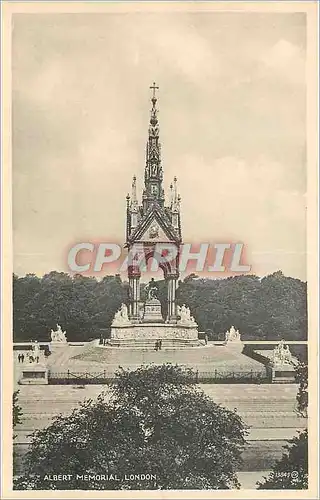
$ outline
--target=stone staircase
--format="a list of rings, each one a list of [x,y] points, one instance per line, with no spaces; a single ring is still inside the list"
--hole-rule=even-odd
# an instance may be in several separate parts
[[[109,339],[107,347],[115,347],[131,349],[136,350],[150,350],[155,349],[155,339]],[[203,345],[203,341],[196,339],[192,340],[186,339],[162,339],[161,350],[179,348],[177,349],[186,348],[199,347]]]
[[[249,397],[248,386],[232,386],[232,393],[227,395],[226,385],[200,385],[205,393],[217,403],[231,410],[236,410],[246,420],[253,417],[257,420],[258,427],[262,427],[260,419],[265,418],[277,421],[278,427],[283,425],[285,417],[289,417],[295,420],[295,426],[299,427],[298,423],[301,421],[301,425],[305,427],[305,419],[298,418],[295,412],[296,404],[294,387],[291,391],[284,392],[273,386],[255,386],[255,399]],[[19,403],[23,410],[23,421],[42,418],[47,419],[60,413],[67,414],[73,410],[80,402],[86,399],[94,399],[103,391],[107,396],[111,389],[106,385],[85,386],[82,390],[79,386],[62,385],[62,386],[22,386],[19,395]],[[17,428],[24,428],[23,424]],[[273,388],[278,392],[274,393]]]
[[[271,413],[277,417],[285,413],[291,413],[295,411],[296,405],[296,400],[284,400],[266,401],[261,399],[244,401],[240,399],[234,399],[230,400],[226,399],[220,399],[216,398],[214,402],[219,403],[228,408],[231,409],[237,408],[237,411],[242,414],[246,414]]]
[[[65,348],[60,350],[54,351],[48,359],[47,365],[50,370],[53,366],[56,368],[67,364],[69,359],[82,353],[92,347],[90,343],[83,345],[69,345]]]
[[[287,439],[291,439],[300,430],[306,427],[307,423],[306,419],[300,418],[295,412],[297,386],[292,384],[286,387],[273,384],[260,385],[200,384],[201,389],[217,403],[232,410],[236,410],[249,427],[248,443],[243,454],[244,463],[240,470],[251,471],[264,470],[272,467],[275,459],[279,459],[282,455],[283,451],[282,447]],[[14,429],[17,436],[14,443],[14,449],[17,467],[20,471],[22,457],[28,449],[30,441],[30,433],[36,429],[41,429],[48,426],[56,414],[68,415],[82,401],[86,399],[94,399],[102,392],[108,393],[109,389],[107,385],[75,386],[60,386],[51,385],[47,386],[20,386],[19,403],[23,410],[22,422]]]

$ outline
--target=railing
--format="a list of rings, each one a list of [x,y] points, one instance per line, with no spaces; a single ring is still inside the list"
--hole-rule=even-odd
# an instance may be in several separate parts
[[[266,383],[271,383],[270,375],[266,372],[256,371],[251,370],[246,372],[224,371],[220,371],[216,369],[209,372],[197,371],[195,375],[195,382],[204,384],[208,383],[212,384],[217,383],[229,383],[234,384],[238,383],[242,384],[249,383],[255,384]]]
[[[238,372],[232,371],[230,372],[215,370],[208,372],[196,371],[194,377],[194,383],[211,384],[219,383],[242,384],[250,384],[271,383],[270,375],[266,373],[256,371]],[[57,372],[49,371],[48,378],[49,384],[61,385],[66,384],[77,385],[98,384],[111,384],[115,379],[115,374],[105,370],[102,372],[73,372],[69,370],[66,372]]]
[[[48,380],[49,384],[61,385],[65,385],[69,384],[73,385],[102,384],[108,384],[112,382],[115,378],[114,373],[110,373],[104,370],[103,372],[72,372],[69,370],[66,372],[57,372],[49,371],[48,376]]]

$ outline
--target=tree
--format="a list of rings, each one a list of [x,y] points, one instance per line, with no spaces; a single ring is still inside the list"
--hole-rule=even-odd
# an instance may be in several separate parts
[[[21,423],[22,423],[21,416],[22,418],[22,410],[18,403],[18,398],[19,390],[17,390],[13,392],[12,405],[12,423],[13,431],[17,425]],[[15,474],[16,470],[16,465],[17,459],[15,449],[13,449],[13,471]],[[17,435],[13,433],[13,441],[17,436]]]
[[[185,278],[183,282],[179,281],[179,287],[177,291],[178,302],[181,306],[184,303],[188,304],[201,330],[213,332],[215,338],[225,334],[232,324],[242,333],[243,340],[283,339],[290,340],[305,340],[307,336],[307,284],[299,280],[284,276],[280,270],[262,279],[253,275],[243,275],[219,279],[200,278],[193,274]]]
[[[259,489],[308,489],[308,431],[306,429],[292,439],[288,441],[288,445],[284,445],[284,449],[289,453],[284,453],[280,461],[277,461],[268,477],[264,477],[264,481],[257,483]],[[304,416],[307,416],[308,395],[308,366],[302,362],[295,366],[296,379],[299,384],[298,392],[296,397],[298,405],[298,412]]]
[[[300,432],[298,436],[290,440],[288,445],[284,446],[287,451],[280,460],[276,463],[268,477],[264,477],[264,482],[258,482],[258,489],[290,489],[299,490],[308,488],[308,434],[306,429],[302,432]]]
[[[41,279],[32,274],[28,274],[24,277],[19,278],[15,273],[13,276],[13,318],[14,338],[22,338],[32,334],[30,332],[34,333],[38,326],[38,320],[36,312],[32,306],[32,302],[39,293],[42,281]]]
[[[277,271],[261,280],[261,291],[260,296],[261,300],[258,305],[258,312],[259,316],[264,317],[264,328],[268,336],[266,338],[270,339],[281,340],[281,338],[288,340],[307,340],[307,288],[306,284],[298,279],[284,276],[281,271]]]
[[[220,406],[207,397],[195,383],[195,374],[191,369],[165,364],[160,366],[143,366],[134,371],[119,370],[115,382],[107,394],[102,394],[95,400],[87,400],[68,417],[58,416],[48,428],[34,432],[31,446],[25,457],[24,475],[15,482],[15,489],[226,489],[239,487],[236,472],[241,461],[241,454],[245,441],[246,429],[240,416],[233,412]],[[54,481],[53,474],[71,474],[69,481]],[[82,474],[91,474],[91,482],[81,478]],[[133,480],[127,481],[124,476],[133,474]],[[109,475],[109,480],[101,480],[101,475]],[[111,474],[117,475],[119,481],[114,479]],[[141,474],[145,474],[147,478],[141,479]]]
[[[22,414],[22,410],[18,403],[18,398],[19,390],[18,390],[13,393],[13,405],[12,416],[13,422],[12,420],[13,429],[19,424],[23,421],[21,420]],[[14,434],[14,438],[16,437]]]
[[[127,301],[128,292],[125,285],[121,281],[120,275],[114,276],[105,276],[96,286],[94,291],[93,314],[92,318],[93,330],[95,333],[103,329],[108,328],[110,329],[112,321],[116,312],[120,307],[122,303]],[[96,335],[96,337],[100,335]]]
[[[296,376],[296,380],[299,384],[298,392],[296,397],[297,403],[297,407],[298,411],[302,416],[307,417],[308,399],[308,365],[302,362],[300,362],[295,366]]]
[[[67,331],[67,337],[69,341],[79,341],[99,337],[100,331],[110,328],[115,312],[126,299],[125,294],[125,287],[119,276],[105,276],[99,283],[96,278],[87,277],[77,274],[72,277],[67,274],[53,271],[40,278],[31,275],[21,278],[13,276],[14,341],[28,341],[32,339],[40,341],[50,341],[50,329],[55,329],[57,323],[61,324],[62,328]]]

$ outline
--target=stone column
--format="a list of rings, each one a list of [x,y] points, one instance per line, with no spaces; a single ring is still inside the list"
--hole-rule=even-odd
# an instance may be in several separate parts
[[[129,317],[132,317],[133,313],[134,292],[134,278],[133,278],[129,276],[129,290],[130,288],[129,297],[129,302],[128,313]]]
[[[140,291],[140,276],[135,276],[133,279],[134,287],[135,293],[134,291],[133,310],[133,316],[135,319],[139,319],[139,311]]]
[[[175,320],[177,319],[176,304],[176,295],[177,283],[177,279],[173,279],[172,282],[172,316]]]
[[[130,291],[131,289],[131,297],[129,307],[129,316],[131,320],[136,321],[140,320],[139,312],[140,290],[140,271],[136,269],[132,268],[128,272]]]
[[[167,316],[168,320],[170,320],[172,313],[172,281],[171,279],[167,281]]]
[[[167,321],[170,323],[176,323],[177,319],[176,306],[176,298],[177,278],[174,276],[168,276],[166,280],[167,282],[167,306],[168,304]]]

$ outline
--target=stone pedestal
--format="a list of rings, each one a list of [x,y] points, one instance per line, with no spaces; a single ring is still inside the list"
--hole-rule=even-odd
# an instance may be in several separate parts
[[[21,376],[19,380],[19,384],[26,385],[48,385],[48,370],[45,365],[36,363],[32,363],[32,364],[24,366],[22,370]]]
[[[123,327],[112,327],[111,332],[111,339],[159,339],[157,338],[166,339],[182,339],[191,340],[198,339],[198,332],[196,327],[184,327],[172,324],[154,323],[153,324],[142,323]]]
[[[178,347],[176,348],[198,346],[202,345],[198,338],[197,325],[191,326],[181,326],[176,324],[158,323],[141,323],[122,327],[111,327],[111,337],[109,343],[110,346],[153,349],[155,341],[161,339],[163,347]]]
[[[55,352],[63,348],[67,348],[69,346],[68,342],[57,342],[51,341],[49,345],[50,346],[50,350],[51,352]]]
[[[161,340],[163,348],[180,347],[190,347],[202,345],[198,338],[198,326],[194,319],[190,314],[190,310],[184,306],[181,309],[180,319],[174,319],[173,315],[168,315],[166,321],[164,321],[161,310],[161,302],[149,292],[149,297],[141,310],[139,301],[138,315],[134,318],[128,314],[126,305],[122,304],[120,309],[115,314],[111,327],[111,336],[107,346],[128,347],[136,347],[149,349],[154,348],[156,340]]]
[[[164,322],[161,311],[161,304],[159,300],[155,298],[153,298],[146,301],[144,309],[143,322],[146,323],[162,323]]]
[[[230,350],[232,350],[235,352],[241,353],[242,352],[244,347],[244,343],[241,341],[225,341],[224,345]]]
[[[295,382],[295,368],[293,364],[286,363],[284,364],[277,364],[271,363],[270,368],[272,376],[272,383],[291,383]]]

